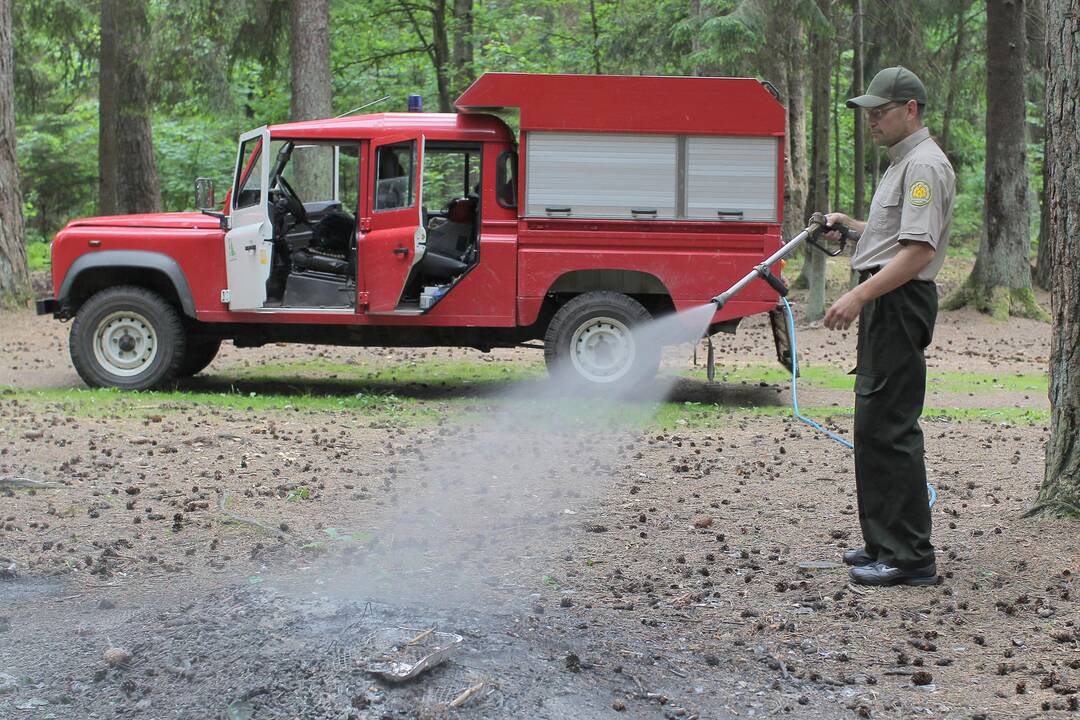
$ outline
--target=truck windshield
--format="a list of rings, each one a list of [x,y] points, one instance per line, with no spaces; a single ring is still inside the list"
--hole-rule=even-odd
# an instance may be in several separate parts
[[[234,194],[234,208],[244,208],[256,205],[261,202],[261,195],[260,178],[257,170],[261,153],[261,138],[255,137],[244,142],[239,153],[239,164],[236,175],[237,183]]]
[[[273,140],[271,144],[271,152],[275,153],[275,167],[270,179],[270,186],[274,188],[279,177],[284,179],[289,186],[294,189],[303,202],[319,202],[337,199],[335,184],[335,143],[312,143],[301,141],[283,141]]]

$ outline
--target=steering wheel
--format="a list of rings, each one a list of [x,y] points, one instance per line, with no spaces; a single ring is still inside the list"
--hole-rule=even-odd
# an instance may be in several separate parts
[[[304,205],[299,199],[295,191],[288,183],[283,176],[279,175],[277,179],[278,188],[286,202],[289,211],[297,221],[305,224],[309,224],[309,220]]]

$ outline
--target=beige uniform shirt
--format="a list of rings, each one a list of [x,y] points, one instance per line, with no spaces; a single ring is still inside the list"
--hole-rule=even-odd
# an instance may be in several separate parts
[[[928,128],[922,128],[889,148],[891,162],[875,192],[867,221],[852,258],[852,269],[861,271],[884,267],[900,250],[904,241],[928,242],[936,251],[933,261],[916,276],[921,280],[933,280],[944,262],[953,210],[955,190],[955,175],[949,160],[930,136]]]

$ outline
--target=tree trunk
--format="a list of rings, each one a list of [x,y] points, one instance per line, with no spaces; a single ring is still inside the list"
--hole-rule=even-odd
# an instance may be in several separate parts
[[[959,66],[965,50],[966,36],[966,14],[970,0],[960,0],[957,5],[956,18],[955,38],[950,60],[950,64],[947,93],[942,117],[941,146],[943,152],[948,156],[951,150],[950,143],[952,121],[955,115],[955,104],[959,83]]]
[[[598,75],[603,73],[601,60],[600,43],[600,33],[595,0],[589,0],[590,22],[591,27],[592,43],[591,52],[593,60],[593,72]]]
[[[1039,212],[1040,218],[1036,262],[1032,269],[1032,283],[1043,290],[1051,290],[1051,260],[1050,245],[1047,233],[1048,209],[1046,198],[1048,170],[1047,154],[1049,150],[1046,140],[1045,126],[1043,127],[1041,138],[1032,138],[1036,142],[1041,141],[1043,148],[1042,188],[1038,194]],[[1030,4],[1028,22],[1029,56],[1032,66],[1039,68],[1039,79],[1043,82],[1030,82],[1029,87],[1036,91],[1039,87],[1043,88],[1042,98],[1036,92],[1032,92],[1032,100],[1039,106],[1045,106],[1045,96],[1046,72],[1045,61],[1047,49],[1046,44],[1046,0],[1029,0]]]
[[[464,90],[475,78],[474,55],[474,29],[473,14],[474,0],[455,0],[453,11],[453,51],[452,56],[453,78],[453,85],[457,94]]]
[[[831,62],[818,62],[813,65],[812,82],[811,172],[805,216],[817,211],[825,212],[829,210],[831,90]],[[826,256],[807,244],[804,248],[805,258],[803,269],[809,292],[804,318],[808,322],[820,321],[825,315]],[[829,27],[814,33],[812,40],[813,55],[818,58],[832,58],[835,51],[830,21]],[[831,19],[831,0],[818,0],[819,7],[826,17]]]
[[[853,143],[854,164],[852,217],[859,219],[865,218],[865,178],[866,162],[865,145],[866,135],[864,114],[857,110],[854,114]],[[863,94],[865,86],[864,73],[864,61],[863,14],[862,0],[853,0],[852,39],[853,54],[852,73],[852,96]],[[859,274],[851,268],[848,283],[849,289],[853,288],[859,283]]]
[[[1035,258],[1035,267],[1031,269],[1031,282],[1045,290],[1053,289],[1053,257],[1051,249],[1049,229],[1050,217],[1050,205],[1047,201],[1047,184],[1050,174],[1050,146],[1043,140],[1042,186],[1042,190],[1039,194],[1039,246]]]
[[[448,74],[450,59],[450,41],[448,33],[446,0],[435,0],[430,9],[432,16],[432,40],[430,53],[435,70],[440,112],[452,112],[452,103],[450,79]]]
[[[99,94],[99,183],[98,214],[103,215],[117,214],[117,160],[116,137],[117,113],[117,89],[116,76],[118,71],[117,50],[118,43],[116,17],[117,5],[115,1],[102,0],[100,8]]]
[[[837,62],[833,71],[834,80],[833,85],[834,93],[831,99],[829,108],[832,123],[833,169],[830,176],[832,180],[832,201],[829,209],[836,212],[840,209],[840,199],[842,192],[841,145],[840,118],[838,105],[836,101],[843,91],[841,85],[841,73],[842,65],[839,61],[840,53],[836,52]]]
[[[854,165],[853,216],[858,219],[865,218],[865,120],[862,112],[856,112],[854,116]],[[863,72],[864,53],[863,48],[863,17],[862,0],[853,0],[853,45],[854,49],[853,70],[853,87],[855,95],[863,93],[865,88]]]
[[[1015,29],[1024,27],[1024,0],[988,0],[987,7],[987,110],[984,228],[974,269],[966,282],[945,304],[950,310],[968,303],[1000,320],[1012,315],[1048,319],[1045,312],[1037,304],[1031,287],[1028,182],[1026,147],[1026,77],[1027,51],[1025,34]]]
[[[296,121],[326,118],[332,116],[330,57],[329,0],[294,0],[291,9],[291,120]]]
[[[1052,290],[1052,248],[1048,233],[1049,229],[1049,206],[1047,198],[1047,188],[1049,173],[1049,155],[1050,149],[1044,136],[1043,188],[1039,195],[1040,205],[1040,221],[1037,252],[1035,265],[1032,269],[1032,281],[1034,285],[1044,290]]]
[[[782,231],[785,238],[791,238],[804,228],[803,212],[808,182],[806,144],[805,61],[805,31],[801,21],[793,13],[783,12],[785,4],[777,0],[770,9],[766,27],[765,46],[760,56],[762,75],[776,85],[787,110],[785,141],[784,186]]]
[[[330,64],[329,0],[293,0],[291,8],[290,29],[291,71],[291,120],[296,121],[327,118],[333,115]],[[327,198],[305,197],[305,193],[332,187],[332,158],[326,153],[299,152],[293,156],[292,163],[297,189],[303,199],[315,200]]]
[[[101,131],[108,152],[115,152],[112,161],[102,167],[106,171],[110,165],[115,169],[111,175],[102,172],[102,207],[106,212],[141,213],[160,211],[160,188],[154,157],[150,116],[150,99],[148,78],[145,70],[150,32],[146,0],[101,0],[102,33],[102,88],[113,94],[114,109],[101,108]],[[106,37],[111,46],[106,50]]]
[[[12,0],[0,0],[0,305],[22,306],[30,296],[30,281],[25,243],[21,196],[17,161],[14,111],[13,62],[11,35],[12,15]]]
[[[1047,0],[1047,53],[1048,65],[1046,91],[1048,166],[1049,239],[1052,256],[1063,260],[1053,265],[1051,302],[1053,321],[1050,360],[1049,396],[1051,407],[1051,435],[1047,445],[1045,478],[1038,499],[1038,507],[1051,512],[1080,515],[1080,363],[1076,362],[1077,349],[1080,345],[1080,264],[1076,260],[1080,247],[1080,197],[1076,192],[1076,168],[1080,166],[1080,123],[1076,111],[1076,98],[1080,96],[1080,0]]]

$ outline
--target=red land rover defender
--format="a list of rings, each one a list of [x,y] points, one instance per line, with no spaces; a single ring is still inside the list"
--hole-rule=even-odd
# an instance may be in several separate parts
[[[636,347],[629,329],[648,318],[703,304],[781,245],[785,111],[769,91],[754,79],[545,75],[488,73],[457,99],[457,113],[385,113],[265,126],[240,135],[234,179],[221,212],[212,212],[212,184],[198,183],[203,211],[90,218],[70,222],[52,242],[53,297],[38,302],[38,313],[73,319],[70,336],[71,361],[86,384],[144,390],[198,372],[210,363],[224,339],[243,347],[289,342],[366,346],[466,346],[484,350],[543,339],[547,365],[567,367],[590,384],[613,384],[656,369],[657,349]],[[775,309],[778,294],[765,283],[756,283],[716,313],[708,332],[734,331],[741,317]],[[519,110],[519,137],[493,110]]]

